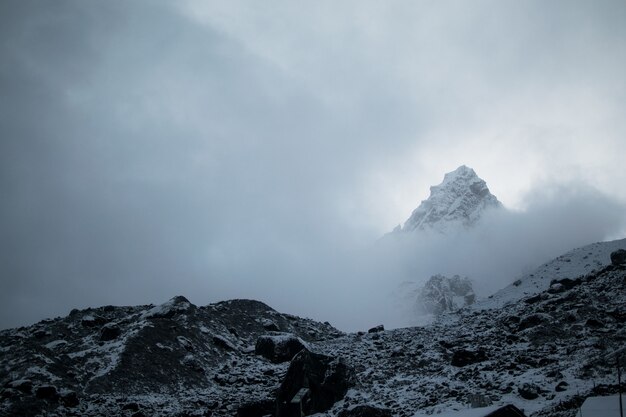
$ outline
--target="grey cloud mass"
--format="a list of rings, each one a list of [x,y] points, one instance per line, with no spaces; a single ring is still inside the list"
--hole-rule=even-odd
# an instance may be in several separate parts
[[[541,262],[574,246],[624,234],[626,127],[625,111],[626,5],[620,1],[578,2],[453,1],[268,3],[132,1],[6,1],[0,2],[0,327],[23,325],[50,316],[67,314],[71,308],[110,304],[158,303],[180,293],[199,305],[229,298],[257,298],[281,310],[332,322],[346,329],[371,324],[387,314],[381,294],[408,273],[427,274],[438,266],[409,263],[410,254],[371,255],[375,240],[406,218],[444,173],[464,164],[474,167],[504,204],[516,210],[493,235],[513,249],[485,270],[464,273],[484,276],[489,290],[510,282],[515,268]],[[427,249],[431,257],[472,244],[461,241]],[[523,256],[516,244],[537,249]]]

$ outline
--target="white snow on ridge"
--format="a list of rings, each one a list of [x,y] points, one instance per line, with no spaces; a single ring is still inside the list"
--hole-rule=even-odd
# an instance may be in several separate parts
[[[574,279],[611,264],[610,254],[619,249],[626,249],[626,239],[612,241],[595,243],[579,248],[574,249],[542,265],[532,272],[524,275],[508,286],[498,291],[488,298],[479,300],[472,308],[479,309],[489,309],[500,308],[511,302],[548,290],[552,280],[560,280],[565,278]]]
[[[442,232],[452,229],[456,229],[460,226],[470,226],[476,223],[487,209],[502,207],[501,203],[489,190],[484,180],[477,176],[473,169],[463,165],[454,171],[445,174],[443,182],[430,188],[430,195],[428,199],[423,201],[413,212],[400,231],[408,231],[432,229]]]
[[[163,316],[173,312],[182,312],[186,311],[191,307],[191,303],[178,297],[175,297],[160,305],[158,305],[147,310],[140,316],[144,319],[150,318],[158,316]]]

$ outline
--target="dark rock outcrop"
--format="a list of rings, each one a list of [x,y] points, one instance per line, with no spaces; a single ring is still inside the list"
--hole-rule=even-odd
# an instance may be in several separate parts
[[[452,358],[451,365],[458,367],[462,367],[487,360],[487,356],[484,350],[471,351],[469,350],[462,349],[454,352]]]
[[[611,263],[616,266],[621,265],[626,265],[626,250],[622,249],[620,249],[615,251],[610,254]]]
[[[368,332],[369,333],[375,333],[384,331],[384,327],[381,323],[381,325],[379,325],[369,329]]]
[[[100,340],[103,341],[108,341],[113,340],[117,338],[121,335],[121,329],[118,325],[111,323],[108,324],[102,327],[100,334]]]
[[[289,361],[299,352],[306,347],[305,346],[304,342],[293,334],[276,332],[271,334],[260,336],[257,340],[255,347],[255,353],[264,357],[275,363],[279,363]]]
[[[63,394],[60,399],[61,404],[65,406],[65,407],[72,408],[77,407],[80,403],[77,393],[72,391],[67,393]]]
[[[337,358],[311,352],[305,349],[293,358],[286,375],[279,389],[277,397],[279,417],[288,415],[290,403],[296,394],[303,388],[308,389],[307,395],[300,405],[302,412],[307,415],[328,410],[338,401],[344,397],[349,388],[355,384],[355,371]]]
[[[538,398],[541,393],[541,389],[537,386],[533,384],[525,383],[518,387],[518,394],[523,398],[529,400],[533,400],[537,398]]]
[[[551,322],[552,318],[549,315],[540,313],[535,313],[537,314],[532,314],[525,317],[521,320],[519,324],[518,329],[520,331],[534,327],[542,324]]]
[[[275,400],[271,399],[260,399],[245,403],[238,408],[236,415],[238,417],[261,417],[274,414],[276,409],[276,404]]]
[[[58,393],[56,387],[49,385],[44,385],[46,386],[41,386],[37,388],[35,392],[36,398],[41,399],[56,401],[58,398]]]

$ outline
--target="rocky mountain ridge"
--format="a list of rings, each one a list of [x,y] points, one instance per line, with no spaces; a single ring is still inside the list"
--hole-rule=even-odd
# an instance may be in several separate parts
[[[465,309],[442,315],[432,325],[385,331],[381,325],[366,333],[344,334],[330,325],[277,312],[264,304],[253,300],[236,300],[199,307],[179,296],[159,306],[111,307],[73,311],[66,317],[43,321],[32,326],[0,331],[0,416],[227,416],[290,415],[280,411],[287,398],[302,396],[301,408],[324,415],[348,415],[359,406],[374,407],[380,415],[415,416],[465,408],[476,398],[496,406],[513,404],[533,416],[573,416],[583,397],[591,393],[616,392],[613,352],[626,347],[626,260],[606,258],[596,269],[582,276],[561,277],[531,296],[522,292],[501,308]]]
[[[471,227],[480,219],[486,210],[503,208],[498,199],[489,190],[484,180],[477,176],[472,168],[462,165],[455,170],[445,174],[443,182],[438,185],[430,187],[430,196],[415,209],[402,227],[396,228],[395,232],[407,232],[423,230],[433,230],[439,232],[443,232],[460,227]]]

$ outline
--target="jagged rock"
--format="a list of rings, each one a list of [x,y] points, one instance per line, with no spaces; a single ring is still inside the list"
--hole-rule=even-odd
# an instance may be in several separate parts
[[[83,316],[81,320],[81,324],[86,327],[96,327],[101,326],[107,322],[106,318],[96,315],[88,314],[84,316]]]
[[[264,357],[275,363],[279,363],[289,361],[299,352],[306,347],[305,343],[299,338],[292,334],[275,332],[271,334],[260,336],[257,340],[255,347],[255,353]]]
[[[540,313],[536,313],[525,317],[521,320],[519,324],[518,329],[520,331],[537,326],[542,324],[552,322],[552,317],[547,314]]]
[[[533,400],[537,398],[538,398],[541,393],[541,389],[537,385],[526,383],[525,383],[519,387],[518,388],[518,394],[523,398],[529,400]]]
[[[22,380],[18,380],[10,382],[8,385],[10,387],[24,393],[29,394],[32,392],[32,388],[33,386],[32,381],[24,379]]]
[[[65,407],[72,408],[77,407],[80,403],[78,396],[76,392],[70,391],[72,392],[65,393],[61,396],[60,401]]]
[[[594,328],[599,328],[604,327],[604,324],[598,320],[593,318],[589,318],[585,323],[586,328],[587,327]]]
[[[383,409],[375,407],[368,405],[360,405],[353,408],[347,410],[343,410],[338,413],[337,417],[392,417],[392,412],[388,409]]]
[[[153,319],[165,318],[170,319],[178,315],[192,313],[197,307],[191,303],[183,296],[176,296],[165,303],[147,310],[143,315],[144,318]]]
[[[451,365],[458,367],[463,367],[475,363],[481,362],[487,360],[486,352],[483,350],[472,351],[463,349],[454,352],[451,361]]]
[[[138,403],[134,402],[130,402],[132,403],[128,403],[122,406],[122,410],[127,410],[134,411],[134,412],[138,411],[140,407]]]
[[[58,399],[58,395],[57,388],[53,386],[47,385],[43,385],[45,386],[41,386],[36,389],[35,394],[36,398],[55,401]]]
[[[615,251],[610,254],[611,263],[616,266],[621,265],[625,265],[626,263],[626,250],[622,249],[620,249]]]
[[[266,330],[271,331],[280,331],[280,329],[278,325],[273,321],[269,319],[263,319],[261,322],[262,325]]]
[[[5,388],[0,391],[0,399],[4,400],[18,397],[24,394],[24,393],[12,388]]]
[[[212,339],[214,344],[224,349],[232,351],[236,351],[237,347],[231,342],[226,338],[220,335],[214,335]]]
[[[44,330],[38,330],[33,333],[33,336],[38,339],[44,339],[44,338],[52,336],[52,334],[50,331]]]
[[[381,323],[381,325],[379,325],[369,329],[368,332],[369,333],[373,333],[382,332],[384,331],[384,327]]]
[[[435,275],[430,278],[419,292],[417,300],[418,305],[424,313],[437,315],[445,312],[458,310],[460,308],[471,305],[475,302],[475,294],[473,290],[471,282],[467,277],[463,278],[457,275],[450,278],[440,275]]]
[[[557,293],[569,290],[582,283],[582,279],[573,279],[565,278],[558,280],[552,280],[551,283],[550,290],[547,292],[553,293]]]
[[[108,341],[113,340],[117,338],[121,335],[121,329],[117,324],[111,323],[109,323],[102,327],[100,335],[100,340],[103,341]]]
[[[555,391],[560,392],[566,391],[569,385],[566,381],[562,381],[558,383],[555,388]]]
[[[277,397],[279,412],[278,417],[288,416],[289,404],[297,393],[303,388],[309,389],[306,400],[301,403],[302,411],[305,415],[326,411],[332,407],[334,403],[342,399],[350,387],[355,384],[355,371],[337,358],[311,352],[305,348],[293,358],[286,375],[279,389]]]
[[[276,410],[276,401],[272,399],[261,399],[249,402],[248,402],[240,406],[237,410],[236,417],[261,417],[274,414]]]
[[[524,302],[528,304],[534,304],[538,302],[542,299],[540,295],[534,295],[536,296],[532,296],[525,299]]]

